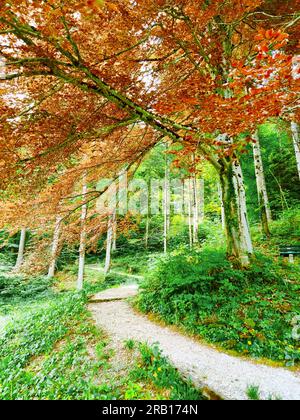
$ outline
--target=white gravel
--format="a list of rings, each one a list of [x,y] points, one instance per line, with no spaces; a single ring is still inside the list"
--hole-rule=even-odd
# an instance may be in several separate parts
[[[165,327],[160,326],[152,322],[145,316],[135,313],[126,301],[117,301],[113,300],[90,304],[89,306],[97,325],[107,332],[116,341],[122,344],[125,340],[130,339],[151,344],[158,343],[163,352],[185,377],[190,377],[194,384],[202,388],[206,387],[221,397],[227,400],[247,400],[247,390],[249,386],[258,386],[260,390],[262,399],[279,398],[286,400],[300,400],[300,372],[294,373],[286,369],[269,367],[222,353],[211,347],[200,344],[192,339]],[[121,289],[113,289],[115,295],[119,293],[126,298],[126,290]],[[127,288],[127,292],[132,296],[132,290]],[[105,301],[110,292],[106,292]]]

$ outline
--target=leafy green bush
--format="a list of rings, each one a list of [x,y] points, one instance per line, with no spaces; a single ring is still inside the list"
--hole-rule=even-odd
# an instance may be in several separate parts
[[[206,249],[201,252],[186,253],[179,253],[160,259],[142,286],[143,290],[137,302],[138,306],[142,311],[155,313],[168,323],[182,326],[190,332],[198,335],[213,343],[217,343],[223,347],[256,357],[263,357],[292,364],[300,361],[300,354],[299,343],[292,339],[292,321],[295,316],[300,314],[300,293],[299,272],[295,267],[283,266],[266,257],[258,255],[253,262],[251,269],[242,271],[234,269],[226,259],[223,251]]]

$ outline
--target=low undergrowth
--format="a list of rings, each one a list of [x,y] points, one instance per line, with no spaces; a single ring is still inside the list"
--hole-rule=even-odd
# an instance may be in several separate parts
[[[242,271],[233,269],[222,251],[214,250],[189,253],[180,252],[159,260],[156,266],[142,286],[144,290],[138,298],[137,305],[144,312],[152,312],[168,323],[180,326],[189,332],[224,348],[257,358],[267,358],[291,366],[300,362],[300,344],[295,333],[295,324],[300,314],[300,297],[299,268],[282,263],[276,263],[267,257],[257,256],[252,265],[251,269]]]
[[[8,327],[5,334],[0,340],[0,381],[1,385],[0,394],[0,399],[74,399],[89,398],[95,395],[100,396],[100,390],[91,386],[91,375],[95,373],[96,365],[91,362],[87,356],[86,344],[90,339],[94,339],[95,331],[86,322],[88,315],[85,309],[86,300],[83,296],[73,294],[66,296],[60,296],[48,302],[47,306],[35,311],[29,311],[22,319]]]
[[[140,355],[135,366],[129,375],[130,381],[124,395],[127,400],[136,399],[152,399],[156,393],[159,400],[201,400],[205,399],[201,391],[195,388],[191,382],[183,380],[179,373],[161,353],[160,349],[156,346],[150,347],[145,344],[139,344],[139,351]]]
[[[0,313],[6,313],[26,304],[36,304],[37,302],[46,300],[54,296],[54,293],[52,289],[52,282],[45,277],[25,278],[20,275],[16,275],[4,272],[6,273],[0,273]]]
[[[74,292],[58,293],[52,290],[41,299],[34,292],[37,279],[33,279],[21,287],[16,279],[14,292],[10,293],[6,290],[6,307],[9,307],[9,295],[14,307],[22,308],[22,314],[13,320],[0,335],[0,400],[81,400],[152,399],[201,399],[201,393],[180,378],[176,370],[157,351],[141,346],[134,363],[126,372],[119,372],[114,365],[114,351],[110,346],[108,338],[96,328],[87,309],[88,294],[110,286],[105,283],[87,284],[84,292],[80,294]],[[17,291],[32,290],[29,301],[23,293],[16,304]],[[128,346],[127,351],[130,359],[131,351]]]

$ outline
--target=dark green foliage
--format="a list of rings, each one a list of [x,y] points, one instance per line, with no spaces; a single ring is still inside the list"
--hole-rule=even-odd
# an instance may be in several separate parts
[[[295,316],[300,314],[300,295],[299,272],[296,267],[284,266],[273,262],[270,258],[259,256],[254,260],[251,269],[243,271],[233,269],[222,251],[214,250],[204,250],[203,252],[183,253],[167,257],[160,260],[155,269],[148,277],[143,286],[144,290],[138,301],[139,308],[145,312],[153,312],[169,323],[179,325],[213,343],[217,343],[226,349],[235,350],[256,357],[264,357],[279,361],[285,361],[290,365],[296,362],[300,362],[300,354],[299,343],[292,338],[292,321]]]
[[[285,210],[300,206],[300,184],[297,169],[294,149],[291,135],[289,125],[279,120],[275,120],[272,122],[264,124],[259,128],[259,133],[264,169],[268,193],[273,217],[277,219],[281,214]],[[249,145],[249,153],[242,158],[242,163],[247,191],[247,199],[250,220],[259,221],[259,210],[257,194],[255,172],[253,162],[253,158],[252,145]]]
[[[281,213],[279,218],[271,223],[270,227],[272,234],[270,239],[267,239],[262,233],[260,227],[256,227],[252,229],[252,234],[256,249],[260,249],[263,254],[269,255],[274,258],[278,258],[280,254],[280,246],[300,245],[300,209],[295,209],[286,211]],[[295,257],[295,265],[300,266],[300,257]],[[287,258],[285,258],[285,262],[287,262]]]
[[[78,260],[78,251],[77,247],[72,246],[68,245],[64,245],[62,248],[61,252],[57,260],[57,268],[58,270],[62,270],[64,268],[68,265],[74,263]]]
[[[282,213],[280,219],[273,222],[271,226],[272,230],[272,237],[278,239],[278,244],[287,244],[300,243],[300,204],[299,207],[292,210],[289,210]]]
[[[53,292],[51,288],[51,281],[44,277],[28,278],[28,279],[21,276],[4,274],[0,274],[0,308],[9,305],[15,305],[22,302],[47,298],[53,295]]]
[[[14,256],[12,252],[6,251],[5,253],[1,253],[0,251],[0,271],[3,271],[3,269],[9,267],[13,264],[14,260]]]

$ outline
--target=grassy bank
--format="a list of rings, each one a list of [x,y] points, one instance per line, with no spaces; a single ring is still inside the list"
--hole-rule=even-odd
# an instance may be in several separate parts
[[[293,336],[293,320],[300,315],[300,297],[299,268],[275,262],[269,258],[259,255],[253,262],[251,269],[242,271],[234,270],[225,258],[224,253],[215,249],[198,252],[184,252],[175,254],[160,260],[143,285],[144,290],[136,304],[143,312],[156,314],[167,323],[177,325],[211,343],[216,344],[228,350],[233,350],[245,355],[249,355],[255,358],[264,358],[285,363],[288,367],[300,363],[300,343]]]
[[[129,362],[120,373],[117,365],[118,357],[107,336],[96,328],[87,309],[88,294],[106,287],[103,282],[87,284],[85,293],[79,294],[71,291],[65,292],[56,292],[44,278],[23,280],[10,277],[12,283],[7,285],[7,278],[2,283],[2,295],[1,299],[2,310],[11,315],[14,319],[0,336],[0,400],[29,400],[33,399],[68,400],[161,399],[202,399],[203,395],[190,384],[182,380],[176,369],[170,365],[168,361],[160,355],[158,349],[150,349],[143,345],[124,343],[124,351]]]

